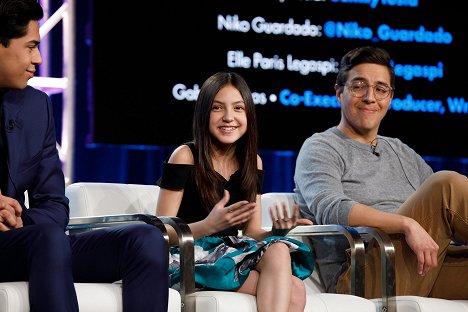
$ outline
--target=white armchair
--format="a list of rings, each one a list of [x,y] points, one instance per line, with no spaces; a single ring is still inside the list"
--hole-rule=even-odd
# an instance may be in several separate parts
[[[315,225],[313,226],[301,226],[294,229],[288,234],[301,240],[308,236],[325,234],[330,235],[345,235],[350,243],[352,258],[352,280],[351,291],[353,295],[363,296],[364,292],[364,270],[362,269],[364,264],[364,248],[361,237],[368,235],[375,238],[381,247],[382,279],[382,298],[370,299],[375,305],[376,312],[438,312],[442,311],[459,312],[468,312],[468,300],[450,300],[412,296],[396,296],[396,288],[393,245],[389,237],[383,232],[376,229],[365,227],[344,227],[336,225]],[[285,202],[290,212],[294,201],[294,193],[279,192],[277,193],[266,193],[262,195],[262,224],[265,228],[272,227],[267,208],[275,203]],[[319,293],[323,295],[324,289],[320,282],[316,270],[309,279],[305,281],[308,293]]]
[[[171,224],[178,232],[184,256],[180,258],[186,262],[182,266],[181,292],[169,289],[169,311],[198,312],[257,312],[256,298],[250,295],[225,291],[194,291],[193,264],[193,241],[188,228],[183,221],[176,218],[154,217],[154,213],[159,192],[159,187],[152,185],[109,183],[85,183],[81,182],[69,185],[66,189],[66,195],[70,200],[71,218],[69,226],[70,231],[84,230],[97,226],[109,226],[114,223],[127,222],[153,222],[161,227],[161,222]],[[311,279],[306,280],[307,290],[307,300],[305,312],[376,312],[376,306],[373,302],[356,295],[329,294],[323,292],[314,272]],[[103,283],[85,284],[75,283],[81,312],[122,311],[121,298],[121,287],[119,283],[107,284]],[[0,312],[29,312],[27,281],[15,283],[0,283]],[[263,207],[264,211],[274,201],[283,198],[284,193],[279,193],[280,197],[266,194],[262,195]],[[354,292],[359,293],[359,283],[355,283]],[[358,243],[360,238],[356,233],[352,233]],[[262,226],[268,226],[268,221],[264,221]]]
[[[89,189],[85,187],[81,189],[79,185],[67,186],[66,193],[67,197],[71,198],[71,219],[68,227],[68,231],[77,231],[112,225],[119,223],[134,222],[143,222],[152,224],[161,229],[167,240],[167,234],[163,223],[172,224],[178,232],[180,237],[189,242],[192,238],[192,248],[187,251],[187,259],[193,258],[193,241],[189,228],[180,220],[176,218],[166,218],[160,219],[153,215],[147,214],[139,214],[140,208],[147,202],[152,201],[146,196],[151,196],[153,192],[137,192],[144,189],[136,186],[129,189],[123,185],[114,185],[110,187],[106,184],[97,184]],[[113,283],[75,283],[75,286],[80,312],[115,312],[122,311],[122,289],[120,281]],[[0,283],[0,312],[30,312],[28,282],[8,282]],[[169,288],[169,312],[180,312],[182,308],[182,293]],[[114,209],[106,210],[108,206],[112,207],[115,203],[118,209],[125,207],[121,212],[129,214],[102,216],[106,213],[111,213]],[[190,282],[183,285],[190,287]],[[193,261],[188,267],[193,267]]]
[[[168,311],[172,312],[187,311],[194,312],[194,304],[188,294],[194,293],[193,268],[193,238],[189,228],[180,218],[157,218],[154,214],[157,198],[159,194],[159,187],[150,185],[111,183],[98,183],[88,182],[86,183],[74,183],[66,187],[66,195],[70,201],[70,222],[68,227],[69,231],[80,231],[101,226],[111,226],[117,223],[139,222],[152,223],[160,228],[168,241],[167,234],[163,223],[171,225],[177,232],[181,246],[181,264],[183,268],[181,276],[181,288],[179,292],[169,287],[169,304]],[[115,309],[108,311],[122,311],[121,298],[121,283],[110,284],[97,284],[95,292],[88,292],[78,299],[94,301],[96,297],[111,295],[103,292],[111,286],[115,292],[109,300],[114,299]],[[97,311],[94,306],[90,306],[89,312]],[[81,308],[80,304],[80,311],[86,311]]]
[[[157,197],[159,193],[159,187],[154,185],[125,184],[115,183],[75,183],[67,187],[66,194],[70,200],[71,218],[73,226],[79,225],[78,220],[87,220],[91,216],[129,214],[154,214],[156,207]],[[179,236],[181,245],[185,252],[185,256],[181,257],[181,260],[191,254],[192,259],[186,259],[186,265],[182,265],[181,300],[182,311],[215,312],[222,312],[257,311],[255,296],[233,292],[223,291],[194,291],[193,264],[193,240],[191,244],[189,238],[181,238],[182,232]],[[317,292],[310,292],[307,299],[306,311],[317,312],[325,311],[334,312],[356,311],[363,312],[375,312],[375,305],[370,301],[358,296],[350,295],[329,294]],[[164,217],[158,217],[164,222],[170,222]],[[171,293],[175,292],[171,288]]]

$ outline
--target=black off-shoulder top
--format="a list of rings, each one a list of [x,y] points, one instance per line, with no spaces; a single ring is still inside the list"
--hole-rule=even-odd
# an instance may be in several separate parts
[[[163,164],[163,172],[161,178],[155,183],[162,188],[177,190],[183,189],[184,193],[180,207],[177,216],[184,220],[185,222],[190,223],[196,222],[202,220],[210,213],[204,209],[196,185],[194,177],[194,165],[180,164],[171,164],[166,161]],[[241,181],[240,171],[238,170],[227,180],[221,176],[224,189],[228,190],[230,194],[230,199],[227,206],[244,199],[240,191]],[[257,193],[261,194],[263,190],[264,170],[257,170],[258,176]],[[237,229],[231,228],[215,234],[211,236],[222,236],[237,235]],[[193,154],[196,155],[195,152],[193,142],[186,143],[191,149]]]

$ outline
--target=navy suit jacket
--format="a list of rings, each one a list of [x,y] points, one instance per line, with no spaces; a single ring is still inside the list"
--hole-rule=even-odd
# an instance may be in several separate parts
[[[57,141],[51,101],[48,94],[28,86],[24,89],[18,90],[8,90],[4,95],[4,111],[8,166],[9,176],[7,180],[7,190],[1,190],[2,194],[17,199],[23,207],[23,222],[25,226],[32,224],[55,223],[65,228],[69,220],[69,212],[68,199],[65,195],[65,187],[64,176],[56,145]],[[25,198],[23,193],[28,190],[29,209],[25,209]]]

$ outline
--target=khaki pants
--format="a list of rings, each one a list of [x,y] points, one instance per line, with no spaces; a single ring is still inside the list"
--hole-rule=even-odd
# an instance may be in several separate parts
[[[430,271],[423,277],[417,273],[417,258],[406,242],[403,234],[390,235],[395,248],[396,290],[397,295],[412,295],[450,299],[468,299],[468,246],[455,247],[450,244],[452,240],[468,243],[468,177],[451,171],[441,171],[434,174],[424,182],[418,190],[398,209],[397,213],[413,218],[427,231],[439,246],[438,257],[438,266]],[[366,277],[365,298],[376,298],[381,297],[380,280],[380,252],[378,246],[374,246],[366,251]],[[336,289],[338,293],[349,293],[350,270],[349,269],[340,276]]]

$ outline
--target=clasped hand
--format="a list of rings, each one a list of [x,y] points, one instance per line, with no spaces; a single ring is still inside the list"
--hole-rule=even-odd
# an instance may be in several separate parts
[[[16,228],[19,228],[23,226],[22,220],[21,218],[22,208],[18,201],[10,197],[4,196],[0,193],[0,231],[3,232]]]
[[[313,225],[312,221],[304,218],[300,218],[299,207],[297,204],[294,204],[292,213],[292,217],[289,216],[289,212],[286,205],[283,201],[280,208],[278,203],[275,203],[274,207],[269,208],[270,215],[272,222],[272,234],[276,236],[284,236],[292,229],[299,225]]]

